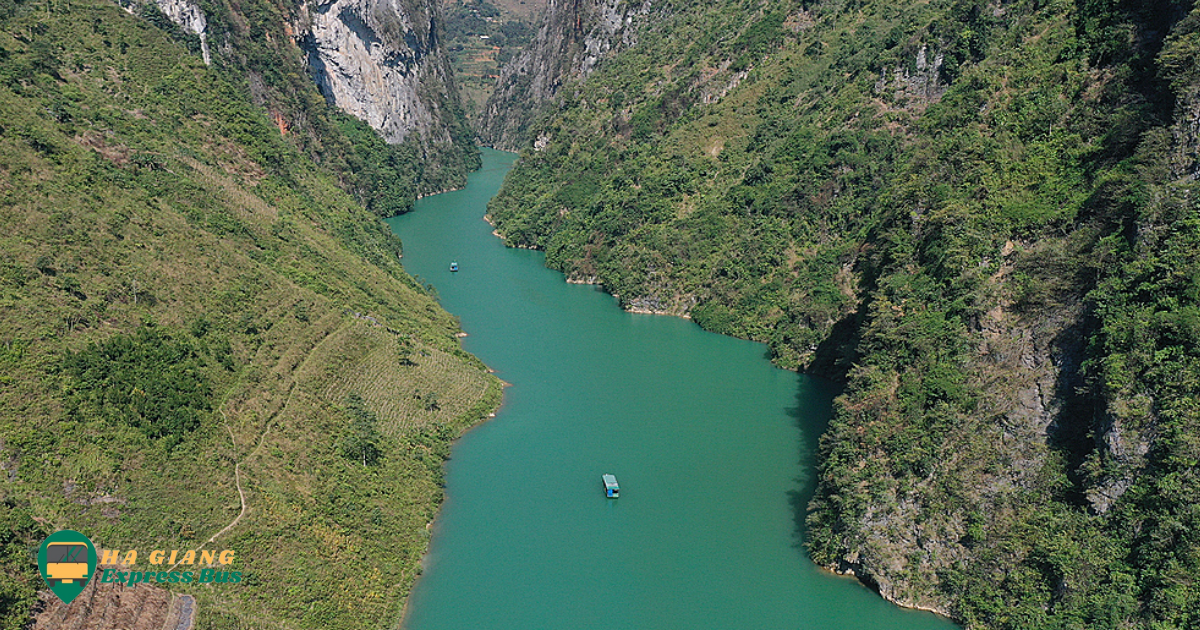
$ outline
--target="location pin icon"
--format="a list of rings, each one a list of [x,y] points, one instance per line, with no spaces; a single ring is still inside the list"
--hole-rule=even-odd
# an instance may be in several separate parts
[[[97,551],[88,536],[72,530],[60,530],[48,536],[42,544],[38,556],[38,563],[41,576],[50,588],[64,603],[69,604],[78,596],[93,577],[98,563]]]

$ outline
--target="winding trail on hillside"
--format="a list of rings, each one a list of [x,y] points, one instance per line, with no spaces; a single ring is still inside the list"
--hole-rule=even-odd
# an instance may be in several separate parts
[[[284,401],[266,420],[263,432],[260,436],[256,447],[239,461],[235,463],[235,485],[239,495],[240,507],[239,514],[228,524],[199,546],[197,551],[234,528],[248,511],[248,505],[241,481],[240,466],[253,457],[261,450],[274,420],[280,416],[292,403],[296,390],[296,382],[294,377],[289,384]],[[236,451],[238,444],[222,404],[218,409],[222,416],[225,427],[230,436],[232,445]],[[317,342],[305,355],[303,359],[295,366],[297,371],[306,363],[321,343]],[[328,339],[331,335],[327,334],[321,340]]]
[[[267,421],[263,432],[260,436],[257,446],[245,457],[235,464],[235,482],[241,505],[241,509],[238,515],[226,526],[209,538],[205,544],[213,542],[219,537],[237,525],[248,509],[240,478],[240,465],[256,455],[263,446],[270,429],[272,421],[290,405],[295,391],[295,384],[294,380],[288,388],[287,397],[283,404]],[[221,409],[222,416],[225,420],[225,427],[229,433],[234,446],[236,448],[236,440],[223,409]]]
[[[249,509],[240,477],[240,465],[257,454],[264,444],[271,425],[271,421],[291,403],[295,387],[294,381],[289,388],[287,398],[279,410],[268,419],[255,449],[235,464],[235,485],[239,495],[240,505],[239,514],[226,526],[214,534],[206,541],[196,548],[197,552],[236,526]],[[224,425],[230,435],[231,442],[236,450],[237,442],[223,408],[219,410],[225,423]],[[180,563],[178,562],[171,566],[169,570],[173,570]]]
[[[219,537],[237,525],[247,510],[247,505],[244,492],[240,479],[240,464],[254,454],[258,450],[257,448],[244,458],[235,464],[235,483],[239,496],[241,507],[239,514],[226,526],[209,538],[206,544],[213,542]],[[226,422],[225,427],[230,435],[232,441],[236,449],[236,443],[235,438],[226,418]],[[269,430],[269,423],[260,438],[259,446],[260,448]],[[225,418],[224,410],[221,415]]]

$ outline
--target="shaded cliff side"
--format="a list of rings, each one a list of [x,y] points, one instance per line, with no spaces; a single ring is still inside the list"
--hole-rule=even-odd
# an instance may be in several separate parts
[[[302,4],[299,14],[299,41],[307,54],[308,66],[321,91],[332,104],[367,123],[393,145],[407,141],[416,147],[428,185],[422,186],[419,195],[459,187],[465,183],[465,173],[479,167],[480,161],[473,132],[468,127],[443,42],[440,8],[436,0],[324,0]]]
[[[596,15],[603,2],[558,11],[522,62],[529,79],[510,88],[541,107],[525,120],[523,156],[488,211],[508,244],[545,249],[548,264],[576,280],[601,283],[629,309],[689,315],[707,329],[767,342],[778,364],[833,375],[848,383],[822,445],[819,489],[807,513],[809,549],[817,563],[858,577],[897,603],[940,611],[975,627],[1189,627],[1200,593],[1192,584],[1200,547],[1194,504],[1200,499],[1200,417],[1193,402],[1200,393],[1200,302],[1195,189],[1200,19],[1188,1],[1151,3],[1033,2],[686,2],[657,3],[586,69],[572,18]],[[556,53],[576,65],[556,67]]]
[[[389,142],[397,144],[415,132],[427,143],[446,144],[463,137],[461,126],[463,122],[446,54],[441,44],[438,6],[436,2],[377,0],[325,0],[302,5],[298,23],[307,28],[299,34],[314,77],[323,94],[339,108],[367,122]]]

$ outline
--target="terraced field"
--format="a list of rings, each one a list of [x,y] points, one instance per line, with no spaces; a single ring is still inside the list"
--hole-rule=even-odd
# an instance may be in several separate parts
[[[352,394],[360,394],[370,409],[380,417],[388,434],[397,435],[405,431],[453,422],[485,398],[495,381],[486,374],[473,372],[468,378],[461,378],[462,358],[431,346],[410,344],[406,338],[365,322],[351,320],[323,340],[310,356],[309,369],[299,372],[297,379],[303,391],[313,394],[330,404],[339,404]]]

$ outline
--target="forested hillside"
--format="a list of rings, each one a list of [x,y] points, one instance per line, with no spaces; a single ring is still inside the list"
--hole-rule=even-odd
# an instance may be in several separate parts
[[[821,481],[808,513],[808,547],[819,564],[857,575],[891,600],[944,612],[974,628],[1188,628],[1200,623],[1200,534],[1200,410],[1200,227],[1195,196],[1200,105],[1200,17],[1186,0],[1143,3],[1117,0],[898,3],[878,1],[708,2],[671,1],[629,9],[620,39],[587,48],[606,51],[590,70],[554,71],[563,83],[522,133],[528,145],[489,213],[508,244],[546,249],[548,263],[574,279],[601,283],[629,309],[687,315],[707,329],[768,342],[777,363],[846,380],[822,448]],[[550,7],[560,22],[542,27],[533,56],[588,45],[611,4],[600,1]]]
[[[256,0],[244,2],[180,0],[130,0],[117,3],[166,33],[214,69],[234,77],[233,84],[262,109],[285,136],[312,159],[338,175],[339,183],[375,214],[387,217],[409,210],[415,197],[462,186],[467,172],[480,166],[479,154],[460,104],[457,87],[442,40],[446,37],[437,3],[431,0],[391,3],[378,0],[339,0],[327,4],[298,0],[278,3]],[[322,100],[352,116],[336,114]]]
[[[442,466],[452,438],[498,405],[501,384],[459,346],[456,321],[399,264],[400,244],[375,216],[411,198],[416,156],[409,147],[389,147],[364,124],[332,112],[305,74],[297,48],[272,36],[274,5],[248,0],[232,5],[206,3],[213,35],[220,23],[238,32],[212,39],[214,63],[206,67],[195,39],[148,5],[126,10],[106,0],[0,1],[0,435],[0,628],[53,627],[125,628],[161,613],[127,592],[168,588],[198,597],[196,628],[394,628],[428,540],[427,527],[440,503]],[[147,559],[150,550],[233,549],[243,582],[206,587],[102,585],[67,607],[47,595],[31,557],[46,534],[64,527],[85,532],[103,549],[140,550],[136,571],[165,570]]]

